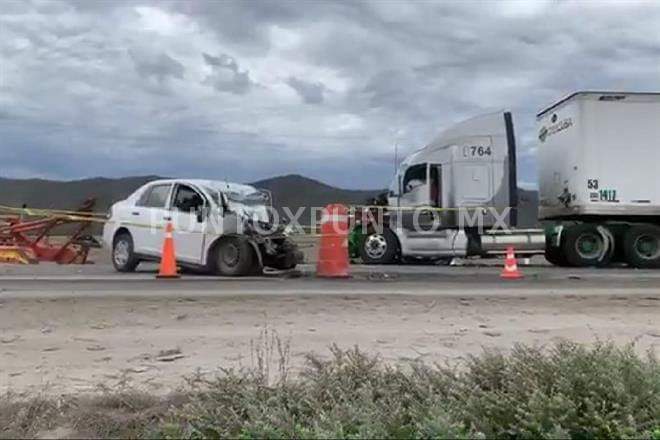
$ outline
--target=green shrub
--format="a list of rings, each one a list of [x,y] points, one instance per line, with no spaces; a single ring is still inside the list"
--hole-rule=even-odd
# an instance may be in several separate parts
[[[313,437],[328,438],[494,438],[657,438],[660,421],[660,369],[654,357],[638,357],[631,347],[621,348],[603,343],[592,348],[565,342],[546,350],[517,346],[509,355],[493,352],[470,358],[466,366],[455,370],[442,367],[417,364],[392,367],[355,349],[346,351],[333,348],[331,360],[324,361],[310,356],[307,369],[298,377],[267,385],[259,374],[241,374],[233,373],[204,384],[191,398],[189,404],[169,414],[166,429],[157,433],[174,437],[307,438]]]

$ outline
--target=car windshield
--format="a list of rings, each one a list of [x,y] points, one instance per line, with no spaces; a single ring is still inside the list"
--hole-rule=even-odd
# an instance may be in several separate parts
[[[270,194],[265,191],[261,191],[257,190],[249,192],[234,191],[227,189],[223,189],[222,192],[230,203],[234,202],[250,206],[259,206],[268,205],[270,201]],[[206,187],[206,189],[217,205],[221,205],[220,190],[216,188]]]
[[[229,201],[232,201],[251,206],[258,205],[265,205],[269,201],[269,197],[267,193],[259,191],[249,193],[245,193],[230,191],[224,191]]]
[[[217,189],[209,187],[204,187],[204,188],[206,192],[213,200],[217,206],[222,206],[221,198],[220,197],[220,193]]]

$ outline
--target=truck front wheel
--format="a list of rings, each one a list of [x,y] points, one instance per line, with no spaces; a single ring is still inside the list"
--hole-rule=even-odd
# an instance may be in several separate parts
[[[625,260],[630,266],[637,268],[660,268],[660,227],[652,225],[636,225],[631,227],[625,234],[623,244],[624,248]]]
[[[566,228],[562,242],[562,246],[563,254],[569,264],[576,267],[602,267],[608,265],[610,261],[614,244],[608,237],[600,231],[597,225],[587,224],[578,224]]]
[[[384,229],[382,233],[373,232],[365,236],[360,247],[360,253],[363,263],[368,264],[389,264],[394,262],[398,254],[398,242],[394,233],[389,229]]]

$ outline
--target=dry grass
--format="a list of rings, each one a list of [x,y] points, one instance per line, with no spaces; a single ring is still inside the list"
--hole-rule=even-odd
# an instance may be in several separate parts
[[[188,398],[182,394],[172,394],[162,399],[145,393],[133,391],[121,391],[113,393],[105,393],[97,395],[75,396],[56,398],[39,397],[28,399],[19,399],[9,395],[4,398],[0,404],[0,438],[15,438],[36,437],[51,438],[55,436],[85,438],[139,438],[156,429],[160,422],[170,409],[184,404]]]

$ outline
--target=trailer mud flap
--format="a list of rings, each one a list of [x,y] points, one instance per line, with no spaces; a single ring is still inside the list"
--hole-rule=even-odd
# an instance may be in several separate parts
[[[613,235],[610,230],[606,228],[601,225],[597,226],[598,232],[602,235],[605,245],[606,250],[598,261],[604,262],[602,261],[610,261],[613,256],[615,248],[615,240]]]

